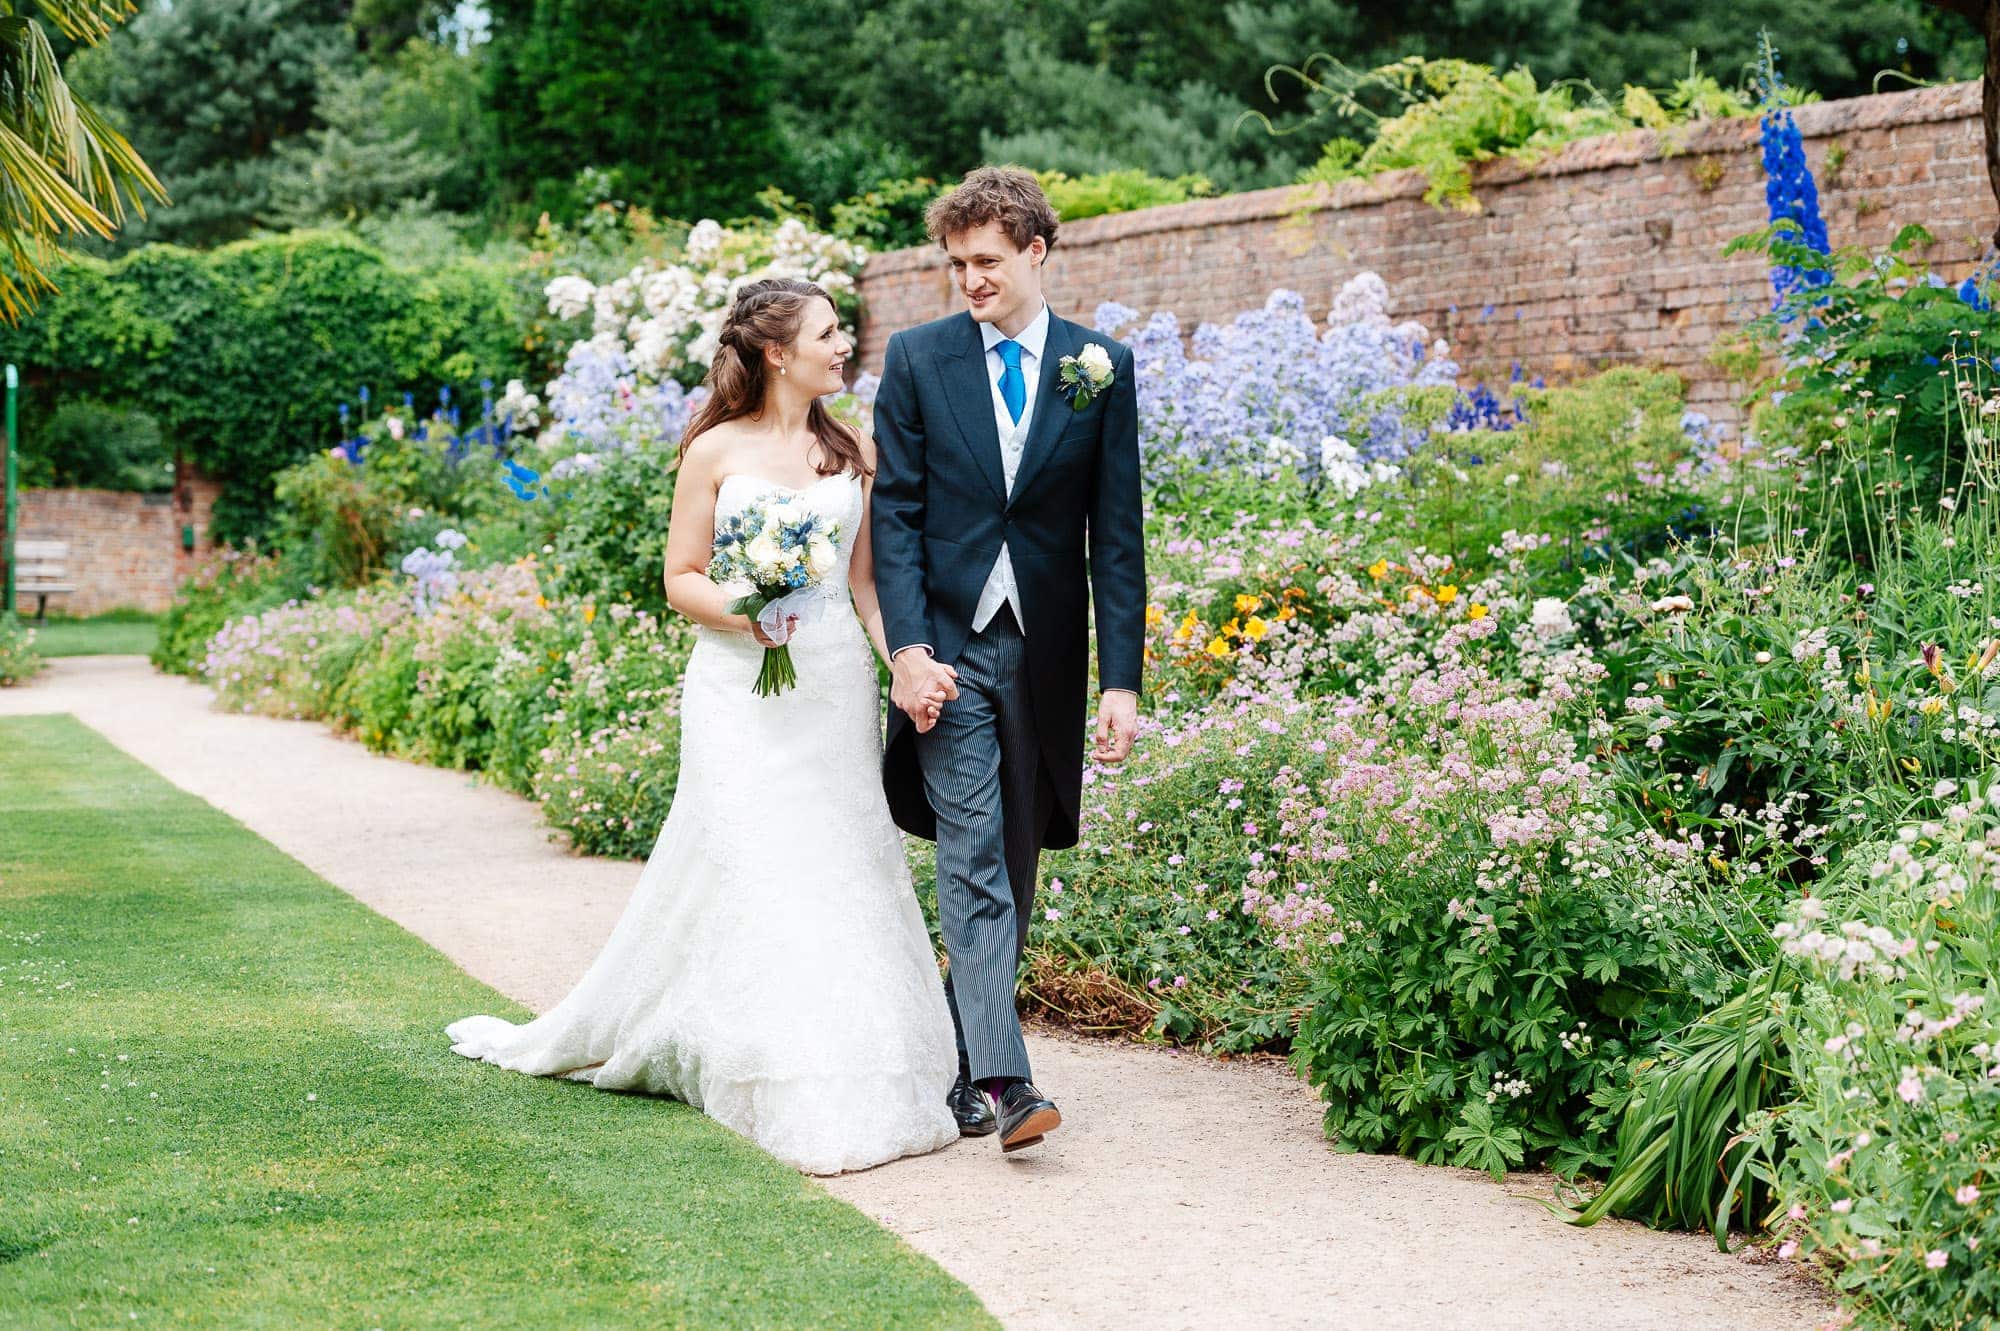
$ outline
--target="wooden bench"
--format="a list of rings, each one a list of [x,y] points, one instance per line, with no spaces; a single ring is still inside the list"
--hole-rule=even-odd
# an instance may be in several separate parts
[[[74,593],[74,585],[66,582],[68,546],[67,541],[17,539],[15,546],[15,587],[17,598],[31,594],[38,596],[37,621],[44,620],[48,596]]]

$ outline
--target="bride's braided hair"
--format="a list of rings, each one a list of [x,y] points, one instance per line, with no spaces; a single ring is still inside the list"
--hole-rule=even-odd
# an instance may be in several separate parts
[[[805,313],[814,299],[833,303],[825,291],[814,283],[792,278],[766,278],[744,285],[735,297],[720,329],[719,343],[704,383],[710,392],[685,429],[680,444],[682,456],[695,437],[729,420],[762,414],[769,389],[767,346],[790,346],[796,341]],[[857,433],[833,417],[821,400],[815,400],[808,410],[808,424],[818,442],[821,456],[815,467],[823,476],[841,473],[868,474]]]

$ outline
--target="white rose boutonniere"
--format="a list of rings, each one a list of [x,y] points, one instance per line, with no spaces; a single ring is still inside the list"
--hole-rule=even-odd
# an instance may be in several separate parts
[[[1059,363],[1058,387],[1069,400],[1073,410],[1081,411],[1113,381],[1114,372],[1109,353],[1103,345],[1094,342],[1086,345],[1079,355],[1062,357]]]

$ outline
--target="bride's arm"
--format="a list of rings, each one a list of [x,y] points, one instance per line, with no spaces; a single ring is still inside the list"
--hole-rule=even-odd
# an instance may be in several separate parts
[[[709,433],[692,442],[677,467],[664,568],[664,583],[668,604],[678,613],[699,624],[722,631],[751,633],[752,626],[748,616],[729,612],[730,595],[708,579],[706,570],[713,548],[714,514],[722,448]]]
[[[861,437],[861,448],[871,473],[863,478],[863,509],[850,559],[849,580],[853,601],[865,631],[879,656],[886,662],[889,657],[881,605],[875,584],[871,534],[871,517],[875,456],[874,441],[864,433]]]

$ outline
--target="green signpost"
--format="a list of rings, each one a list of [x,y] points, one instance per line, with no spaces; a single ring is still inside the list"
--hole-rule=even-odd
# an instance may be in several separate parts
[[[16,511],[16,412],[18,381],[17,367],[11,363],[5,366],[5,433],[0,442],[0,473],[4,473],[4,504],[0,504],[0,566],[4,566],[4,587],[0,587],[0,613],[11,611],[15,604],[16,564],[15,555]]]

